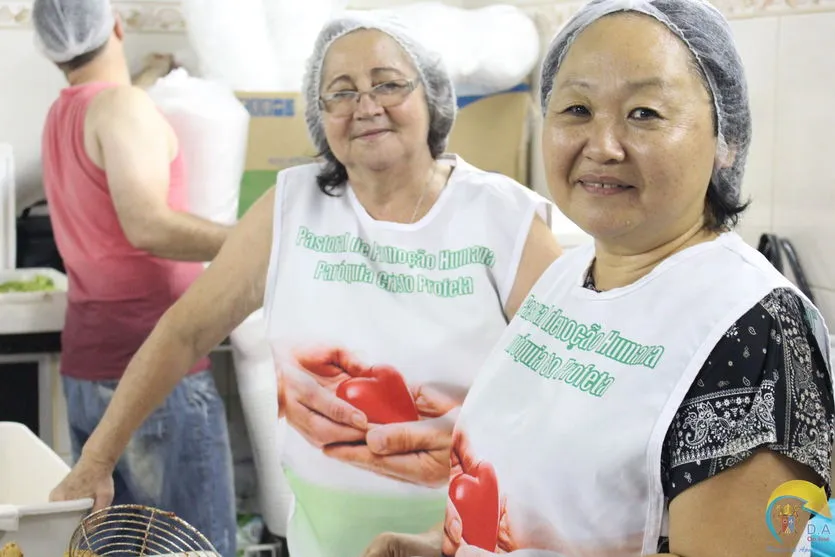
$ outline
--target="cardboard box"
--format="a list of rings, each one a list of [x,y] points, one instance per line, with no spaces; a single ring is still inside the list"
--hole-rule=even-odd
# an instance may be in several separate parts
[[[257,93],[239,92],[235,94],[250,114],[249,134],[245,166],[240,190],[239,217],[266,191],[275,184],[278,171],[288,167],[315,161],[316,152],[309,138],[304,118],[304,99],[300,93]]]
[[[529,161],[531,98],[528,86],[522,85],[510,91],[479,97],[461,97],[458,101],[459,111],[449,139],[448,151],[459,154],[463,159],[479,168],[504,174],[527,186],[529,179]],[[252,93],[238,92],[237,96],[248,110],[251,116],[244,176],[242,180],[238,215],[243,214],[257,198],[274,185],[277,172],[285,168],[314,161],[316,152],[308,136],[304,118],[304,99],[300,93]]]
[[[521,85],[509,91],[478,97],[462,97],[458,99],[459,111],[449,140],[448,151],[455,153],[471,164],[486,171],[498,172],[514,179],[524,185],[529,186],[531,115],[532,103],[530,89],[527,85]]]

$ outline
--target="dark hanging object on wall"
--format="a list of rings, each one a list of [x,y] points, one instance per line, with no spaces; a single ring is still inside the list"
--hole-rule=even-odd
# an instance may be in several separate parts
[[[47,206],[46,201],[38,201],[23,210],[16,222],[16,267],[21,268],[51,268],[65,273],[63,261],[58,251],[55,241],[51,221],[48,215],[32,214],[32,209]]]
[[[774,267],[788,278],[792,280],[801,291],[815,304],[814,297],[803,268],[800,262],[795,249],[791,242],[787,239],[773,234],[762,234],[759,241],[758,250],[771,262]],[[784,264],[784,259],[787,264]]]

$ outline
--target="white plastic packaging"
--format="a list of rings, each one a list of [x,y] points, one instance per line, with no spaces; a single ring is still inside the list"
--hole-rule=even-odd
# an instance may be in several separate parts
[[[293,499],[292,491],[284,475],[281,460],[284,441],[278,419],[277,379],[274,360],[266,335],[266,326],[263,310],[259,309],[248,317],[230,336],[235,373],[244,416],[252,447],[252,454],[259,486],[258,491],[262,517],[271,533],[285,537]]]
[[[531,18],[517,7],[508,5],[494,5],[470,11],[467,17],[465,36],[471,40],[470,46],[473,58],[477,61],[475,71],[459,73],[454,79],[457,95],[485,95],[507,90],[521,84],[537,66],[540,56],[541,46],[537,27]]]
[[[0,269],[13,269],[16,265],[16,200],[15,173],[13,151],[11,144],[0,144]]]
[[[264,15],[269,37],[279,65],[278,88],[274,90],[293,92],[300,90],[308,58],[313,51],[317,35],[326,22],[343,11],[347,5],[347,0],[305,0],[303,9],[299,9],[298,0],[264,0]]]
[[[189,212],[201,217],[221,224],[230,225],[237,221],[240,184],[245,164],[250,116],[231,89],[224,85],[210,80],[189,76],[184,68],[179,68],[155,83],[148,92],[174,129],[186,164]]]
[[[267,30],[263,0],[182,0],[181,4],[189,40],[198,60],[201,77],[217,81],[237,91],[279,91],[280,63],[268,33],[282,30]],[[297,17],[304,17],[304,9],[299,9]],[[289,28],[294,24],[291,19],[284,24]]]
[[[305,0],[304,9],[299,10],[295,0],[239,0],[233,3],[225,0],[183,0],[183,11],[191,44],[199,60],[201,76],[222,82],[235,90],[300,92],[304,69],[319,30],[329,19],[352,11],[346,10],[347,0]],[[496,5],[473,10],[446,5],[437,1],[426,1],[373,10],[361,10],[364,15],[397,15],[418,40],[441,55],[459,95],[483,95],[507,90],[524,81],[535,67],[539,59],[541,46],[537,28],[531,18],[515,5]]]
[[[509,5],[497,5],[476,9],[467,9],[449,6],[437,1],[428,1],[369,11],[353,11],[349,13],[386,16],[394,16],[404,24],[418,41],[441,56],[459,96],[484,95],[508,90],[522,83],[536,66],[539,60],[541,46],[537,28],[532,19],[517,7]]]

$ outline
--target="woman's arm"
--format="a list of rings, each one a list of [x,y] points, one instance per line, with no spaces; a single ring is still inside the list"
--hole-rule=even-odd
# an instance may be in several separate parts
[[[562,249],[553,233],[543,219],[539,215],[535,215],[525,244],[516,277],[505,307],[505,313],[508,319],[512,319],[533,286],[538,280],[542,274],[562,253]]]
[[[670,504],[669,552],[683,557],[768,555],[778,552],[791,553],[805,527],[808,514],[798,509],[804,501],[790,500],[793,525],[775,538],[769,529],[769,520],[779,529],[779,516],[767,517],[767,508],[772,491],[789,480],[804,480],[820,486],[829,483],[835,413],[830,369],[805,319],[802,303],[792,291],[778,288],[738,320],[715,347],[679,409],[667,434],[661,478]]]
[[[670,503],[670,553],[683,557],[757,557],[782,552],[788,555],[796,545],[804,531],[808,516],[799,513],[793,532],[781,535],[779,542],[770,533],[766,519],[766,510],[770,495],[782,483],[792,480],[804,480],[814,483],[821,481],[812,470],[788,458],[767,449],[760,449],[745,461],[689,488]]]
[[[135,431],[155,408],[160,405],[197,360],[205,355],[249,315],[262,305],[272,241],[274,187],[258,200],[234,229],[211,265],[164,315],[129,364],[100,423],[84,446],[81,458],[114,466]]]

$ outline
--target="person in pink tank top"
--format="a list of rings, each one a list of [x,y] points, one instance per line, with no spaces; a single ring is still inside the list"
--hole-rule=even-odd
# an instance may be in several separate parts
[[[62,338],[61,371],[75,461],[89,458],[83,447],[98,424],[127,365],[158,322],[203,271],[203,263],[214,258],[227,236],[228,228],[188,214],[184,161],[173,130],[144,90],[132,84],[123,48],[123,29],[107,0],[37,0],[32,9],[38,47],[65,75],[69,84],[49,109],[42,140],[43,181],[57,244],[69,278],[68,306]],[[216,390],[207,358],[200,359],[158,410],[146,420],[115,467],[109,491],[113,502],[149,505],[176,513],[202,531],[224,557],[235,555],[235,513],[231,455],[223,402]],[[97,508],[109,502],[97,500]]]

